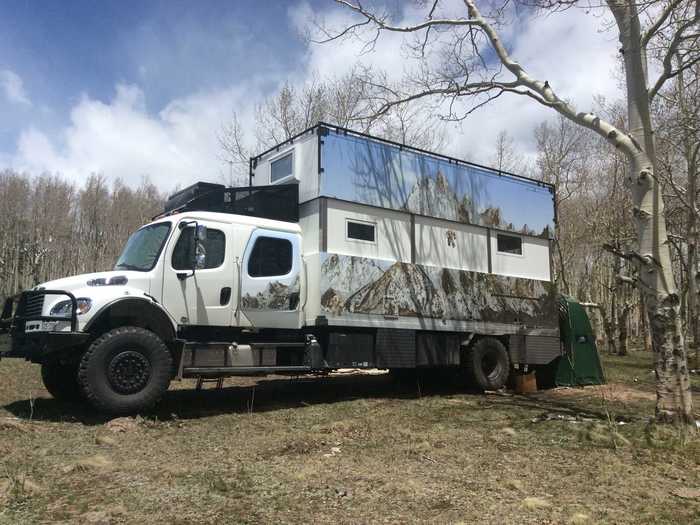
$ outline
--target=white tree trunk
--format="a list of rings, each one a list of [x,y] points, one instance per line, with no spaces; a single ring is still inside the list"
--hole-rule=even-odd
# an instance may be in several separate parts
[[[656,362],[657,390],[656,416],[659,421],[693,421],[692,402],[686,352],[683,336],[679,306],[680,302],[673,275],[664,214],[664,204],[659,185],[654,177],[656,161],[646,70],[646,52],[640,45],[642,38],[638,12],[635,4],[612,0],[609,4],[618,25],[625,66],[628,107],[628,125],[634,148],[626,150],[631,165],[629,185],[632,193],[634,219],[636,224],[639,244],[637,259],[640,264],[639,281],[649,315],[652,344]]]

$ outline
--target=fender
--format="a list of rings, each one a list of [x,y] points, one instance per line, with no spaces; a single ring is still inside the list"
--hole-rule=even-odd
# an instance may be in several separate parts
[[[105,305],[88,321],[83,330],[92,334],[96,335],[118,326],[132,325],[148,329],[155,333],[165,342],[169,342],[175,339],[177,326],[171,317],[158,303],[144,297],[124,297],[115,300]]]

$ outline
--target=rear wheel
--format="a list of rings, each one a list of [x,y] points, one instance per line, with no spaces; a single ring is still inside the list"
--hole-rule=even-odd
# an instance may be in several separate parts
[[[510,368],[510,362],[507,350],[500,340],[493,338],[487,337],[479,340],[465,353],[463,363],[466,369],[468,377],[475,386],[482,390],[497,390],[503,388],[506,384],[509,376]]]
[[[136,327],[120,327],[106,333],[92,343],[81,359],[78,376],[83,391],[88,401],[100,411],[116,414],[127,414],[134,413],[150,408],[160,399],[167,389],[172,375],[172,357],[170,351],[158,336],[147,330]]]
[[[47,391],[56,399],[60,401],[78,401],[82,399],[82,392],[78,380],[78,361],[62,361],[57,359],[46,362],[41,365],[41,374],[43,383]]]

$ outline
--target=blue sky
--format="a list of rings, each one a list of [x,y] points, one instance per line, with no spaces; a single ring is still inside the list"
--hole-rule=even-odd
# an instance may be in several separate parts
[[[29,119],[53,128],[65,121],[70,109],[85,95],[105,102],[114,96],[115,84],[139,85],[144,92],[146,107],[155,112],[166,106],[169,101],[196,91],[227,86],[241,78],[286,72],[298,68],[303,55],[303,44],[289,23],[287,2],[225,1],[190,2],[180,1],[136,2],[81,1],[61,2],[37,2],[6,0],[0,3],[0,65],[21,77],[28,98],[39,103],[17,107],[4,100],[0,109],[5,116],[0,133],[0,150],[10,150],[18,133]]]
[[[314,76],[340,76],[359,61],[386,71],[390,78],[399,78],[406,67],[401,49],[402,35],[384,36],[373,53],[359,57],[360,43],[346,42],[323,46],[309,44],[298,36],[314,15],[320,14],[332,22],[343,23],[350,15],[329,0],[237,1],[48,1],[4,0],[0,2],[0,169],[7,167],[32,173],[57,172],[79,184],[93,171],[136,185],[146,175],[165,191],[198,180],[221,180],[226,170],[216,136],[235,111],[247,131],[254,129],[256,106],[287,81],[299,86]],[[572,10],[538,19],[518,19],[503,35],[516,56],[536,75],[559,87],[562,94],[588,109],[597,93],[615,99],[619,90],[614,76],[616,35],[601,30],[604,20]],[[497,134],[505,129],[523,152],[533,153],[532,127],[553,115],[547,110],[516,97],[503,97],[498,103],[474,114],[467,122],[448,130],[447,154],[489,165]],[[401,20],[416,16],[409,3],[391,1]],[[464,9],[460,1],[444,0],[455,9]]]

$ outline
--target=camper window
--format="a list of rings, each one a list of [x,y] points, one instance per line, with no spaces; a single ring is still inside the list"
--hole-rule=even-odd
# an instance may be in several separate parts
[[[291,152],[271,162],[270,183],[276,183],[291,177],[293,173],[293,153]]]
[[[262,236],[257,238],[248,262],[248,274],[252,277],[266,277],[287,275],[292,270],[292,243],[286,239],[267,237]]]
[[[501,234],[497,234],[497,251],[501,253],[511,254],[516,255],[522,255],[522,239],[516,236]]]
[[[356,240],[375,243],[375,231],[376,225],[373,223],[353,221],[348,219],[346,222],[346,234],[348,240]]]
[[[179,238],[172,254],[172,267],[176,270],[187,270],[194,267],[194,227],[188,226],[182,230]],[[211,269],[219,267],[223,264],[225,252],[225,234],[220,230],[208,228],[204,245],[206,256],[204,269]]]

